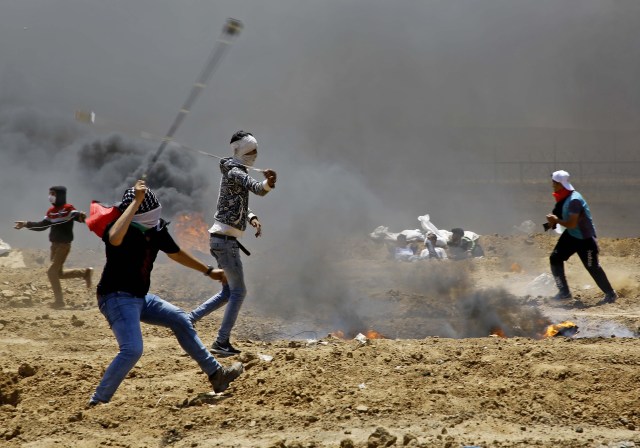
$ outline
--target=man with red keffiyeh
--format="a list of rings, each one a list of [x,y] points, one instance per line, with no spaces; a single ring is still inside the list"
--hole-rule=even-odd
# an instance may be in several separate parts
[[[67,269],[63,267],[70,251],[73,238],[73,221],[84,223],[86,216],[84,212],[76,210],[74,206],[66,202],[66,186],[52,186],[49,191],[49,201],[52,205],[48,210],[43,220],[35,222],[31,221],[15,221],[15,229],[25,228],[36,231],[50,229],[49,238],[51,245],[51,263],[47,272],[52,288],[55,300],[51,307],[60,308],[65,305],[61,286],[60,279],[81,278],[85,280],[87,288],[91,289],[91,280],[93,268]]]
[[[564,264],[573,254],[577,253],[583,264],[598,286],[606,294],[599,304],[613,303],[617,300],[617,296],[598,260],[599,249],[596,237],[596,232],[589,207],[581,194],[577,192],[569,181],[569,172],[560,169],[552,174],[553,195],[556,201],[553,211],[546,216],[547,222],[544,229],[555,228],[559,225],[565,228],[560,237],[550,257],[550,263],[551,271],[559,291],[552,299],[559,300],[572,298],[564,270]]]

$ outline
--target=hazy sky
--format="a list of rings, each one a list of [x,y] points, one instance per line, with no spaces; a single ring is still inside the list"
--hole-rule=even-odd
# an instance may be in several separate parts
[[[640,3],[634,0],[423,0],[392,2],[375,0],[331,1],[205,1],[3,0],[0,4],[0,176],[3,239],[24,244],[27,231],[18,235],[9,225],[15,219],[35,219],[45,213],[47,189],[52,184],[69,184],[69,201],[86,210],[90,199],[116,200],[122,177],[156,146],[123,137],[116,143],[70,122],[76,109],[94,109],[100,122],[120,131],[144,130],[161,134],[166,132],[208,56],[227,16],[242,20],[246,27],[233,45],[176,137],[186,144],[227,156],[229,135],[241,128],[253,131],[260,143],[259,165],[279,170],[279,189],[266,198],[252,198],[252,205],[266,220],[265,224],[285,233],[298,225],[301,211],[322,211],[321,218],[343,231],[370,231],[377,225],[393,225],[397,229],[418,227],[417,216],[428,212],[441,227],[465,226],[481,233],[505,230],[527,218],[540,219],[540,205],[513,215],[494,216],[523,201],[516,190],[495,186],[482,193],[491,200],[478,201],[473,187],[435,189],[428,181],[443,175],[450,180],[465,175],[450,165],[457,160],[480,160],[498,150],[515,160],[538,160],[551,145],[546,135],[504,134],[505,129],[561,129],[638,131],[640,120],[640,45]],[[185,185],[184,209],[202,209],[210,219],[220,177],[214,159],[187,156],[175,185]],[[87,145],[105,156],[116,147],[112,163],[86,169]],[[122,154],[135,156],[132,166]]]

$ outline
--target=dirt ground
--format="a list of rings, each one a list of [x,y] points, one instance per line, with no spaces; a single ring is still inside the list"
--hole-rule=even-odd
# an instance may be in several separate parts
[[[82,281],[68,280],[63,284],[69,306],[60,310],[51,309],[52,296],[46,276],[47,251],[14,249],[24,261],[24,266],[0,261],[0,445],[11,447],[371,447],[394,446],[449,447],[627,447],[640,446],[640,281],[640,239],[602,239],[602,263],[621,298],[614,304],[598,305],[601,295],[576,257],[568,262],[567,271],[575,298],[567,303],[554,303],[545,297],[554,290],[546,274],[548,255],[556,239],[546,234],[481,237],[487,257],[470,261],[397,263],[386,258],[386,249],[369,240],[344,242],[335,267],[355,290],[347,309],[358,314],[358,319],[325,318],[322,307],[293,311],[271,305],[266,279],[278,274],[276,265],[271,272],[253,275],[253,290],[263,290],[263,297],[247,300],[234,333],[246,371],[224,395],[212,395],[207,380],[166,329],[144,325],[145,353],[109,404],[84,408],[105,368],[117,351],[116,341]],[[188,310],[215,291],[203,276],[170,263],[161,255],[153,274],[152,290]],[[99,251],[73,249],[67,266],[94,265],[99,272],[104,258]],[[570,319],[580,327],[576,337],[542,338],[546,326]],[[197,329],[208,346],[221,320],[220,312],[197,323]],[[358,342],[353,335],[373,329],[387,338]],[[343,330],[345,338],[328,335]]]

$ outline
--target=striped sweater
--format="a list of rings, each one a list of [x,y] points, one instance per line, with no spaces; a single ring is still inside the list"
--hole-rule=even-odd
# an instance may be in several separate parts
[[[246,230],[247,222],[254,216],[249,207],[249,192],[262,196],[266,195],[271,189],[267,184],[266,180],[261,182],[254,179],[247,174],[247,168],[230,157],[220,160],[220,170],[222,174],[216,212],[214,217],[216,221],[227,225],[242,231]]]

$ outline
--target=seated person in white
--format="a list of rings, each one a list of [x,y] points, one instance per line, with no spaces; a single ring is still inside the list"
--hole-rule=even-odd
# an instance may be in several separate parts
[[[439,260],[448,259],[446,252],[442,247],[436,247],[437,237],[434,232],[428,232],[424,242],[425,248],[420,255],[420,259],[437,259]]]
[[[411,261],[411,258],[415,255],[413,250],[411,246],[407,242],[407,237],[403,234],[399,234],[397,237],[397,241],[394,253],[394,259],[397,261]]]

